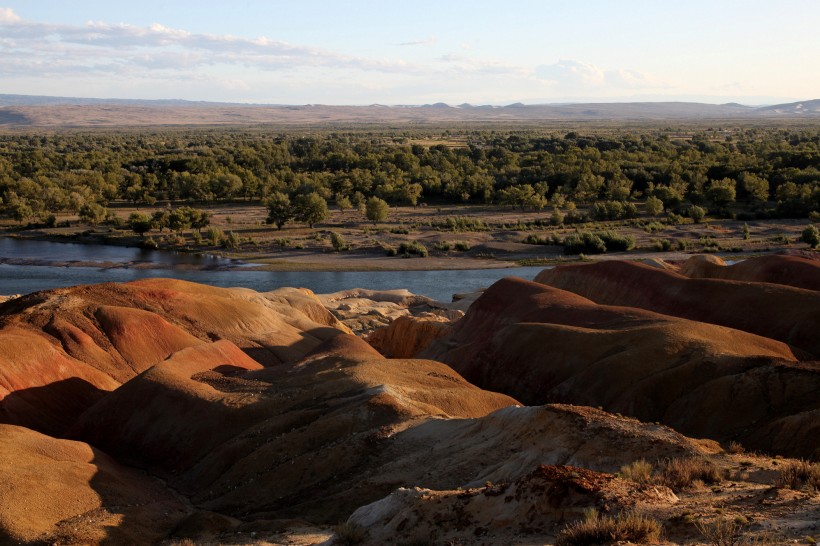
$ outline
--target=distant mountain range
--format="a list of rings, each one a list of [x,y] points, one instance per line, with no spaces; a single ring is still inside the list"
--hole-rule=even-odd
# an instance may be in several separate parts
[[[454,107],[444,103],[390,106],[375,104],[367,106],[279,105],[206,102],[176,100],[101,99],[0,94],[0,126],[13,127],[103,127],[208,125],[219,126],[274,125],[373,125],[383,123],[424,124],[461,122],[621,121],[783,119],[820,119],[820,99],[760,107],[755,107],[732,103],[718,105],[692,102],[650,102],[551,104],[529,105],[518,103],[502,106],[461,104]]]

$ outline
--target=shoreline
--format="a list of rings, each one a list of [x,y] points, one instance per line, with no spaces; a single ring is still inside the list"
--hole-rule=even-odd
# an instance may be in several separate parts
[[[458,270],[515,269],[523,267],[546,267],[581,261],[625,260],[636,261],[661,260],[675,262],[684,260],[691,256],[705,253],[694,251],[677,251],[655,252],[638,250],[585,256],[554,254],[525,257],[512,254],[504,258],[472,257],[463,255],[416,257],[390,257],[371,252],[319,252],[307,250],[296,250],[271,253],[257,252],[207,252],[191,249],[150,249],[156,252],[214,259],[223,263],[169,263],[135,260],[122,261],[114,260],[68,260],[24,257],[20,258],[0,257],[0,265],[39,267],[151,270],[205,271],[312,272],[354,272],[451,271]],[[44,233],[23,235],[3,233],[0,237],[24,241],[39,241],[60,244],[76,244],[89,246],[131,248],[140,250],[139,246],[89,240],[73,240]],[[790,247],[774,247],[763,251],[759,249],[746,252],[713,252],[708,254],[735,261],[761,255],[788,251]]]

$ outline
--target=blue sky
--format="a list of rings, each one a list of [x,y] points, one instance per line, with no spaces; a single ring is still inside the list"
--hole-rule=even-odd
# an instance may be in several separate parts
[[[143,0],[135,2],[0,0],[0,93],[127,98],[153,98],[293,104],[419,104],[436,102],[486,104],[651,100],[690,100],[758,104],[820,98],[820,3],[815,0],[746,1],[587,0],[583,2],[510,0],[372,1],[166,1]]]

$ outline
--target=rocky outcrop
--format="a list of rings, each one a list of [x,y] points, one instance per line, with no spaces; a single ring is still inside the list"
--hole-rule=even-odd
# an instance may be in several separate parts
[[[590,509],[613,513],[649,506],[656,508],[673,504],[679,499],[667,487],[642,485],[578,467],[540,465],[532,472],[513,481],[454,491],[437,491],[419,488],[400,488],[385,498],[356,510],[347,521],[368,530],[367,544],[386,544],[395,536],[408,536],[423,540],[462,542],[467,527],[482,543],[515,544],[523,528],[528,530],[528,542],[552,543],[555,537],[554,529],[560,525],[577,518]]]
[[[820,291],[820,261],[798,256],[778,254],[743,260],[731,265],[726,264],[721,258],[711,255],[702,255],[694,256],[682,264],[679,272],[690,278],[705,278],[755,282],[773,283],[811,290]]]
[[[387,357],[394,358],[412,358],[438,338],[442,337],[450,331],[451,321],[438,315],[425,314],[417,317],[404,316],[399,317],[386,326],[371,332],[367,339],[371,346]]]
[[[491,286],[449,333],[421,354],[448,364],[473,383],[485,389],[506,393],[529,405],[558,402],[597,406],[648,421],[660,421],[688,434],[722,440],[738,440],[751,447],[799,456],[817,456],[818,446],[805,435],[816,431],[816,412],[820,404],[813,392],[820,388],[820,370],[816,365],[799,363],[788,346],[781,342],[712,324],[696,322],[634,308],[599,305],[574,293],[510,277]],[[776,434],[775,430],[789,422],[789,433]]]
[[[578,294],[600,304],[640,308],[696,321],[717,324],[785,342],[809,353],[803,359],[810,360],[820,355],[820,292],[772,283],[743,282],[719,279],[698,279],[632,262],[618,261],[604,261],[595,263],[566,265],[542,271],[535,278],[536,282]]]

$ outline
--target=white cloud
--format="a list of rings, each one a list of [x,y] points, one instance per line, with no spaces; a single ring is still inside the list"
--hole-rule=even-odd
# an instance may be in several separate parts
[[[11,24],[19,22],[22,19],[10,8],[0,8],[0,24]]]
[[[90,21],[83,25],[55,25],[23,20],[9,9],[1,9],[0,14],[4,35],[0,71],[6,75],[15,72],[19,75],[47,75],[51,67],[62,67],[73,64],[82,72],[91,64],[101,73],[107,67],[116,67],[115,72],[126,66],[145,67],[162,70],[193,69],[223,64],[278,71],[306,67],[325,67],[387,72],[412,70],[417,67],[400,60],[362,58],[317,48],[293,45],[264,37],[251,39],[227,35],[196,34],[155,23],[148,27]]]
[[[663,81],[646,74],[637,71],[624,69],[606,70],[593,64],[575,60],[561,60],[553,65],[541,65],[536,68],[534,74],[536,78],[546,81],[560,89],[575,92],[580,91],[593,92],[604,88],[620,90],[656,89],[668,87]]]
[[[437,37],[431,36],[426,39],[410,41],[401,42],[394,45],[401,46],[413,46],[432,45],[437,42]]]

